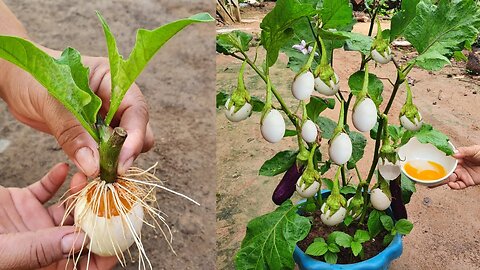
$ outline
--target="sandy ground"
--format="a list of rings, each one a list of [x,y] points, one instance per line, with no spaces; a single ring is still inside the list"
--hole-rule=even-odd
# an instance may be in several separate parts
[[[214,93],[214,24],[192,26],[167,43],[137,81],[147,98],[150,109],[150,120],[156,136],[156,146],[148,153],[141,155],[136,162],[136,166],[146,168],[159,161],[157,176],[166,182],[167,186],[187,194],[202,204],[198,207],[176,196],[162,192],[157,192],[157,198],[162,210],[168,215],[167,222],[173,230],[174,238],[173,246],[178,255],[172,253],[161,235],[148,228],[144,228],[144,246],[155,269],[213,269],[215,258],[213,250],[215,245],[214,216],[215,203],[214,196],[214,157],[215,152]],[[140,27],[153,28],[170,21],[206,11],[213,13],[213,1],[206,0],[196,1],[181,0],[175,1],[61,1],[28,1],[6,0],[7,4],[25,25],[34,40],[49,47],[62,50],[68,46],[78,49],[84,55],[107,56],[102,29],[94,11],[100,10],[109,23],[125,56],[135,41],[135,29]],[[0,139],[9,140],[11,144],[0,156],[0,184],[6,186],[25,186],[39,179],[56,163],[68,160],[52,137],[36,131],[14,120],[4,104],[0,102]],[[128,260],[127,269],[138,269],[135,260]]]
[[[265,160],[273,156],[277,151],[296,148],[295,138],[287,138],[276,144],[268,144],[261,136],[259,126],[259,114],[255,114],[246,121],[234,124],[227,121],[222,111],[217,111],[217,263],[217,269],[233,269],[233,259],[245,234],[246,224],[251,219],[275,209],[275,205],[271,201],[271,194],[282,176],[270,177],[258,176],[258,170]],[[415,225],[411,234],[404,238],[404,251],[401,257],[392,264],[391,269],[480,269],[480,225],[479,221],[480,205],[478,199],[480,195],[480,187],[475,187],[460,191],[453,191],[445,186],[434,189],[430,189],[417,185],[417,192],[408,206],[409,218]],[[408,77],[415,82],[412,88],[416,102],[426,122],[447,134],[456,147],[480,142],[480,131],[478,111],[478,105],[480,101],[480,79],[471,78],[464,74],[464,63],[455,64],[439,72],[428,72],[415,68]],[[217,55],[217,90],[231,91],[236,85],[236,77],[240,64],[237,60],[221,55]],[[334,67],[340,78],[342,91],[348,92],[347,77],[358,69],[360,62],[359,53],[337,50],[334,60]],[[289,90],[294,73],[285,68],[287,60],[284,55],[271,70],[274,83],[293,110],[296,103]],[[258,33],[258,24],[267,9],[243,13],[245,22],[237,25],[225,26],[218,30],[238,28],[248,32]],[[264,84],[250,68],[246,73],[246,86],[254,96],[264,97]],[[370,66],[370,71],[380,77],[395,80],[395,71],[393,63],[380,67]],[[361,174],[366,175],[372,159],[373,141],[369,140],[364,158],[359,163]],[[398,123],[397,116],[405,98],[405,89],[402,87],[390,113],[392,120]],[[366,33],[368,29],[368,23],[360,23],[355,26],[355,31]],[[392,86],[385,80],[384,99],[388,99]],[[337,119],[338,109],[324,114]],[[398,60],[404,54],[395,49],[395,56]],[[300,198],[294,197],[294,202]]]

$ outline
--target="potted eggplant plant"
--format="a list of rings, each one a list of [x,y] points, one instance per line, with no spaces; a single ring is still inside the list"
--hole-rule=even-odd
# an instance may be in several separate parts
[[[270,176],[284,174],[271,198],[278,208],[249,222],[245,236],[235,258],[236,269],[293,269],[296,263],[303,269],[385,269],[402,253],[402,236],[412,231],[413,225],[408,219],[405,205],[415,191],[415,183],[401,172],[407,162],[399,156],[398,150],[413,138],[421,144],[430,144],[447,156],[454,152],[447,136],[424,121],[418,108],[413,101],[413,88],[409,85],[407,76],[414,67],[431,71],[440,70],[474,42],[480,27],[480,9],[473,0],[451,1],[404,0],[399,11],[392,16],[389,29],[383,29],[376,15],[385,6],[382,1],[369,1],[371,20],[368,35],[352,32],[354,22],[352,7],[348,0],[279,0],[262,21],[260,40],[253,57],[250,51],[253,36],[240,30],[217,35],[217,52],[234,57],[242,63],[239,70],[237,88],[230,93],[217,92],[217,107],[224,109],[226,117],[233,122],[245,121],[253,112],[261,114],[260,131],[266,142],[277,143],[287,136],[296,136],[296,146],[278,153],[264,163],[259,171],[259,175]],[[289,58],[287,67],[295,73],[291,81],[291,92],[297,104],[287,104],[275,85],[276,78],[268,71],[277,61],[281,52]],[[357,52],[361,63],[357,70],[347,78],[338,76],[332,59],[335,52],[340,49]],[[252,96],[244,84],[244,70],[250,67],[266,85],[264,98]],[[407,40],[417,52],[415,57],[403,62],[392,54],[391,43],[400,38]],[[396,81],[383,81],[371,72],[374,66],[382,68],[387,65],[395,66]],[[398,92],[406,90],[406,98],[399,114],[393,115],[390,111]],[[357,163],[365,154],[373,157],[370,167],[359,169]],[[339,107],[338,117],[333,120],[321,114],[325,111]],[[440,170],[432,172],[432,179],[440,179],[449,173],[434,164]],[[373,140],[374,148],[372,152],[364,153],[367,139]],[[290,199],[295,192],[305,199],[294,204]],[[348,89],[339,89],[340,80],[348,80]],[[284,115],[294,128],[287,130]],[[388,94],[383,91],[385,87],[391,88]],[[425,169],[417,168],[420,175]],[[364,176],[360,171],[369,171]],[[351,118],[352,126],[347,124]]]

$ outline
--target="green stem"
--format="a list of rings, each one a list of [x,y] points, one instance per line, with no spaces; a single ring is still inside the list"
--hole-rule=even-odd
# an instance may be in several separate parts
[[[341,174],[342,182],[342,186],[346,186],[347,185],[346,178],[345,167],[343,164],[341,167]]]
[[[344,101],[342,101],[344,100],[340,101],[341,106],[339,115],[339,119],[336,128],[334,130],[334,137],[339,134],[339,133],[343,131],[344,125]]]
[[[339,176],[341,171],[341,167],[340,166],[337,170],[336,174],[333,181],[333,185],[331,193],[331,195],[338,195],[340,194],[339,183]]]
[[[289,109],[281,96],[277,91],[274,86],[275,85],[271,85],[271,90],[273,94],[281,105],[282,109],[290,120],[296,127],[299,126],[297,119]],[[248,57],[243,51],[242,53],[245,58],[237,57],[235,58],[242,59],[247,62],[252,69],[260,76],[265,83],[269,83],[267,77]]]
[[[127,132],[122,128],[118,127],[113,130],[113,133],[110,135],[102,136],[99,146],[100,164],[100,179],[109,183],[114,183],[117,179],[118,158],[122,147],[127,137]]]

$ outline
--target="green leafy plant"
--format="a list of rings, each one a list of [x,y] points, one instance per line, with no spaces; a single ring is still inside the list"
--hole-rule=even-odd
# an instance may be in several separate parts
[[[342,247],[361,257],[363,246],[381,233],[387,233],[386,244],[397,234],[408,234],[412,228],[406,219],[406,206],[415,190],[414,182],[400,174],[398,149],[414,137],[422,143],[431,144],[448,155],[452,154],[448,137],[425,122],[413,100],[413,91],[407,81],[407,77],[414,67],[432,71],[442,69],[459,50],[469,49],[479,33],[480,25],[480,8],[473,0],[459,1],[404,0],[391,19],[390,29],[382,29],[376,15],[384,13],[385,1],[367,1],[371,21],[368,35],[351,32],[355,23],[351,6],[348,0],[278,0],[273,10],[266,15],[261,24],[261,40],[254,53],[249,51],[251,35],[237,31],[217,35],[217,52],[233,57],[252,69],[265,84],[265,97],[261,111],[261,132],[267,141],[276,142],[287,136],[297,136],[296,146],[280,152],[264,163],[260,170],[260,175],[271,176],[286,172],[272,197],[277,205],[289,199],[296,190],[299,195],[307,196],[306,202],[299,204],[296,211],[289,212],[292,218],[313,212],[320,214],[323,224],[357,229],[354,237],[342,232],[336,232],[323,239],[316,239],[306,250],[307,254],[323,257],[326,262],[335,263]],[[272,245],[259,236],[259,231],[247,230],[247,234],[235,260],[237,269],[291,269],[293,264],[292,247],[299,238],[277,246],[275,251],[286,256],[274,262],[264,253],[260,258],[244,246],[247,238],[250,246],[257,239],[263,239],[255,245]],[[276,87],[277,79],[270,71],[282,51],[289,58],[286,67],[294,72],[291,91],[297,102],[288,105]],[[342,49],[357,52],[361,61],[359,68],[347,78],[339,78],[332,63],[335,50]],[[390,43],[398,38],[403,38],[410,42],[419,55],[401,64],[393,56]],[[396,72],[395,80],[387,84],[369,70],[373,62],[377,65],[394,65]],[[406,87],[407,97],[399,115],[393,117],[402,125],[392,124],[391,108],[402,85]],[[373,156],[367,175],[361,175],[357,164],[367,154]],[[367,139],[362,132],[369,132],[374,142],[374,150],[365,154]],[[339,117],[333,120],[321,114],[326,110],[333,109],[340,108]],[[230,97],[225,91],[217,94],[217,107],[223,106]],[[325,201],[317,188],[324,183],[332,192]],[[286,224],[272,221],[277,231],[287,232]],[[280,112],[294,125],[294,130],[285,130],[285,124]],[[339,91],[340,80],[348,80],[349,91]],[[329,179],[324,175],[333,169],[336,173],[335,179]],[[396,222],[385,214],[391,206]],[[323,143],[328,149],[328,154],[318,150]],[[260,60],[259,52],[263,48],[266,57]],[[352,117],[353,127],[346,124],[349,116]],[[371,35],[376,24],[376,36]],[[367,226],[368,233],[359,229]],[[242,106],[252,106],[251,101]]]
[[[87,246],[89,252],[104,256],[115,256],[125,263],[125,258],[122,253],[135,243],[140,253],[140,264],[144,269],[151,265],[143,248],[140,231],[143,223],[156,224],[158,229],[164,232],[160,224],[164,224],[170,230],[161,215],[161,211],[147,204],[156,200],[151,191],[157,187],[188,198],[186,196],[162,186],[157,178],[150,172],[154,167],[146,171],[136,168],[131,168],[123,175],[117,175],[118,158],[123,144],[127,136],[127,132],[119,127],[112,129],[111,122],[129,88],[156,53],[168,40],[188,25],[214,21],[208,13],[203,13],[169,23],[152,30],[139,29],[133,49],[126,59],[119,54],[115,39],[104,18],[97,13],[103,27],[107,44],[111,78],[111,95],[108,113],[105,116],[98,114],[103,101],[89,88],[89,69],[82,64],[80,52],[72,48],[65,49],[58,60],[52,57],[29,41],[18,37],[10,36],[0,36],[0,57],[16,65],[32,75],[50,94],[71,112],[99,146],[100,162],[100,175],[88,183],[86,187],[68,198],[72,203],[66,211],[64,220],[72,213],[75,218],[75,225],[81,228],[91,241]],[[144,212],[156,220],[152,223],[148,223],[144,219]],[[171,240],[166,238],[169,245]],[[79,261],[75,259],[74,264]]]

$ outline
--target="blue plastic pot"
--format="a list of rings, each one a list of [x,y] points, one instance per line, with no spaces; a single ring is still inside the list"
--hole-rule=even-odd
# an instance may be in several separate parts
[[[367,260],[352,264],[337,264],[333,265],[315,259],[306,254],[296,245],[293,256],[295,261],[301,270],[335,270],[339,269],[360,270],[381,270],[388,269],[392,261],[400,257],[403,249],[401,234],[397,234],[389,245],[381,252],[375,256]],[[322,190],[322,195],[325,199],[330,193],[330,190]],[[304,200],[299,202],[300,203],[306,200]]]

